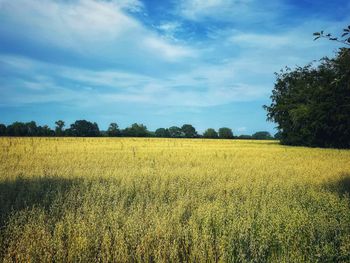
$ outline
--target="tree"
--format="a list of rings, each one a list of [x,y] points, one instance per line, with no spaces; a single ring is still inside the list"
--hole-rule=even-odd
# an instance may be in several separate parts
[[[65,125],[65,122],[61,120],[59,120],[55,122],[56,126],[55,128],[55,132],[56,136],[62,136],[64,135],[64,131],[63,129]]]
[[[238,136],[238,139],[252,139],[252,136],[250,135],[242,135]]]
[[[109,127],[107,131],[107,135],[111,137],[116,137],[121,135],[121,133],[118,127],[117,123],[111,123],[109,126]]]
[[[269,140],[273,139],[273,138],[269,132],[265,131],[261,131],[257,132],[252,135],[252,139],[261,140]]]
[[[165,137],[170,137],[170,134],[168,129],[164,128],[158,128],[155,132],[155,136],[158,137],[162,137],[167,138]]]
[[[32,122],[29,122],[25,124],[26,126],[26,131],[27,129],[26,133],[28,133],[25,135],[30,136],[38,136],[38,128],[35,121],[30,121]]]
[[[55,134],[55,132],[47,125],[43,125],[45,126],[38,126],[37,129],[37,136],[54,136]]]
[[[0,136],[6,136],[6,129],[7,131],[6,125],[2,124],[0,124]]]
[[[146,126],[142,124],[139,124],[135,123],[130,126],[132,127],[129,127],[123,130],[123,136],[132,137],[148,137],[149,135],[149,133]]]
[[[180,128],[176,126],[173,126],[168,129],[170,137],[175,138],[179,138],[184,137],[184,135],[181,129],[182,128]]]
[[[314,40],[316,40],[320,38],[324,38],[329,39],[329,40],[338,42],[345,45],[350,46],[350,25],[346,27],[348,28],[344,28],[341,36],[335,37],[331,34],[329,33],[325,34],[323,30],[322,31],[313,33],[314,37],[315,36]]]
[[[7,135],[12,136],[27,136],[28,134],[27,127],[25,123],[19,122],[15,122],[13,123],[7,127]]]
[[[286,70],[276,74],[276,79],[275,86],[270,97],[272,101],[270,105],[264,107],[267,111],[268,120],[275,122],[280,133],[282,144],[293,145],[299,145],[325,147],[346,148],[350,148],[350,52],[348,48],[339,49],[337,56],[333,59],[323,58],[317,66],[308,65],[303,67],[298,67],[294,70],[287,68]]]
[[[219,131],[219,138],[224,139],[232,139],[234,138],[233,133],[231,129],[226,127],[222,127],[224,128],[220,128]]]
[[[188,124],[184,124],[181,128],[181,130],[184,135],[184,137],[189,138],[194,138],[198,136],[198,135],[195,128],[192,125]]]
[[[94,122],[94,123],[84,120],[78,120],[73,124],[71,124],[71,127],[68,133],[70,136],[85,137],[93,137],[100,136],[100,132],[97,123]]]
[[[278,132],[274,135],[274,139],[279,140],[281,140],[282,136],[281,137],[281,132],[280,131]]]
[[[218,138],[218,133],[214,130],[216,129],[209,128],[203,133],[203,137],[206,138]]]

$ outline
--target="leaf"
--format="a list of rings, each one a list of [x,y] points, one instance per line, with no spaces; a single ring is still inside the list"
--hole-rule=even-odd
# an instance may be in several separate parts
[[[335,41],[339,39],[336,37],[335,38],[331,38],[329,39]]]
[[[314,41],[320,38],[320,36],[319,36],[315,38],[314,37]]]
[[[313,33],[314,36],[318,36],[322,35],[318,32]]]
[[[322,36],[324,32],[324,31],[322,29],[321,34]]]
[[[349,34],[350,33],[343,33],[341,37],[343,37]]]
[[[329,33],[325,36],[327,37],[331,37],[331,34]]]
[[[348,43],[350,43],[350,36],[347,40]]]

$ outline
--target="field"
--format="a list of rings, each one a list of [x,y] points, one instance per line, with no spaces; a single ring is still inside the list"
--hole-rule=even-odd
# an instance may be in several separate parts
[[[0,138],[0,258],[5,262],[20,261],[31,262],[97,262],[322,262],[350,262],[350,151],[342,150],[279,146],[275,141],[256,141],[181,139],[75,138]]]

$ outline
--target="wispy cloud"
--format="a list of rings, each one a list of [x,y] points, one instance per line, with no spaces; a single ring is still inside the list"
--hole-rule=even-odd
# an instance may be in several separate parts
[[[323,29],[329,32],[338,32],[350,18],[341,12],[342,16],[318,16],[290,1],[226,0],[190,0],[170,1],[114,0],[71,0],[67,1],[31,0],[0,0],[0,93],[0,108],[2,115],[9,116],[15,105],[19,115],[24,113],[19,110],[31,105],[41,109],[41,104],[56,103],[59,107],[71,104],[75,112],[93,113],[102,120],[116,111],[138,116],[146,110],[149,114],[143,117],[157,123],[159,117],[163,120],[185,119],[191,114],[195,123],[204,128],[211,122],[224,125],[238,118],[235,127],[250,127],[259,120],[261,128],[265,125],[265,114],[260,106],[267,101],[274,83],[274,72],[286,66],[302,65],[325,55],[331,55],[338,46],[326,41],[313,42],[312,32]],[[236,104],[254,117],[243,118],[242,113],[234,115],[227,114]],[[213,108],[222,110],[223,116],[214,115],[198,117],[203,111],[210,113]],[[329,4],[321,3],[318,12],[325,11]],[[349,10],[349,6],[343,4],[343,9]]]
[[[21,0],[5,1],[1,4],[0,15],[7,26],[11,28],[10,35],[15,31],[21,32],[22,36],[34,42],[41,42],[56,47],[72,50],[86,56],[100,56],[106,59],[117,59],[123,57],[124,53],[135,54],[134,60],[138,57],[147,58],[156,56],[159,59],[175,61],[192,55],[192,49],[175,43],[171,43],[145,27],[138,20],[122,11],[125,9],[134,11],[141,10],[143,5],[138,1],[134,0],[112,1],[79,0],[71,1]],[[5,27],[1,29],[7,31]]]

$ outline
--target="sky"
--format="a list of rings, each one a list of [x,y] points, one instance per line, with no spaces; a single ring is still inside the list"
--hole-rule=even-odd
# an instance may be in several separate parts
[[[231,127],[236,135],[253,133],[257,131],[268,131],[274,134],[276,125],[266,121],[266,113],[261,106],[270,102],[269,97],[274,86],[275,74],[286,66],[293,68],[327,56],[334,56],[338,47],[336,43],[325,40],[313,41],[312,33],[321,30],[337,34],[350,22],[350,2],[343,0],[324,1],[300,0],[152,0],[0,0],[0,123],[10,124],[15,121],[35,121],[41,125],[47,124],[53,128],[56,120],[64,120],[67,126],[76,120],[83,119],[99,123],[100,129],[106,129],[111,122],[117,122],[120,128],[124,128],[136,122],[145,124],[150,131],[160,127],[180,126],[186,123],[192,124],[200,133],[209,128]]]

